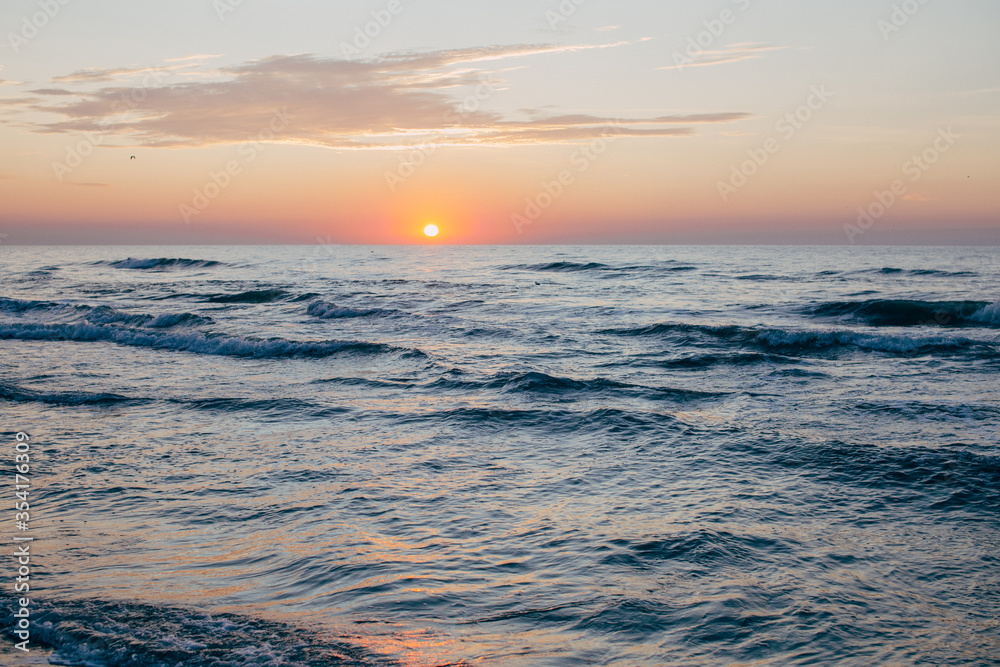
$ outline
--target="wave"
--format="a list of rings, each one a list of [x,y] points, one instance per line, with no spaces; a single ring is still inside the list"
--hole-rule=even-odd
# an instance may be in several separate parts
[[[111,393],[67,392],[42,392],[4,384],[0,384],[0,399],[12,402],[35,402],[61,406],[105,406],[149,402],[144,399],[136,399]]]
[[[282,665],[288,667],[301,667],[309,665],[343,665],[364,666],[385,665],[386,661],[330,635],[278,622],[229,613],[218,614],[172,607],[138,603],[97,600],[37,600],[33,599],[31,641],[56,650],[50,659],[55,664],[122,666],[145,665],[149,666],[232,667],[248,665]],[[4,607],[14,607],[14,599],[3,593],[0,597]]]
[[[259,399],[229,398],[207,398],[201,399],[183,400],[171,399],[171,403],[177,403],[187,408],[202,411],[224,413],[252,412],[258,420],[266,416],[272,419],[292,420],[299,419],[311,419],[343,415],[352,412],[348,408],[324,406],[313,402],[291,398]]]
[[[427,389],[457,389],[461,390],[480,389],[494,390],[512,394],[547,394],[551,395],[590,394],[597,395],[612,392],[624,393],[649,400],[665,400],[681,402],[718,398],[731,395],[727,392],[712,392],[664,387],[652,387],[628,383],[602,378],[583,380],[554,376],[535,371],[499,373],[486,380],[474,381],[451,378],[443,378],[423,387]]]
[[[692,531],[681,531],[669,536],[651,540],[634,540],[618,539],[611,542],[613,552],[603,558],[602,564],[628,567],[638,569],[647,569],[661,563],[683,562],[708,567],[718,564],[729,565],[736,562],[755,562],[760,563],[782,557],[799,549],[800,545],[779,540],[769,536],[746,534],[742,535],[723,530],[700,529]]]
[[[80,309],[87,309],[88,307],[74,304],[45,301],[13,299],[11,298],[0,298],[0,311],[12,313],[22,313],[32,311],[62,311]]]
[[[166,403],[173,404],[192,410],[222,413],[233,413],[252,412],[258,420],[265,417],[284,419],[311,419],[343,415],[351,412],[348,408],[324,406],[313,402],[290,398],[262,399],[225,398],[180,399],[172,398],[162,399]],[[39,403],[64,407],[109,407],[121,405],[140,405],[158,403],[161,399],[141,397],[131,397],[113,393],[96,393],[80,391],[44,392],[0,383],[0,400],[18,403]]]
[[[191,313],[184,312],[182,313],[170,313],[154,316],[145,326],[152,328],[169,328],[177,326],[198,326],[212,323],[213,319]]]
[[[16,299],[0,298],[0,311],[21,314],[31,312],[51,312],[81,316],[85,321],[95,325],[114,324],[162,329],[183,326],[197,326],[213,323],[211,318],[186,312],[161,314],[157,315],[127,313],[106,305],[93,306],[43,301],[29,301]]]
[[[973,321],[992,326],[1000,326],[1000,297],[994,303],[986,307],[981,311],[977,313],[972,317]]]
[[[942,353],[970,353],[988,357],[997,357],[1000,351],[996,344],[964,338],[939,336],[919,337],[838,330],[791,329],[746,327],[735,325],[702,325],[678,323],[663,323],[634,328],[601,330],[599,333],[621,336],[663,338],[690,345],[713,341],[787,355],[856,350],[894,354],[906,356]]]
[[[833,318],[860,322],[872,326],[967,326],[1000,325],[1000,301],[993,303],[978,301],[933,301],[911,300],[869,300],[865,301],[838,301],[824,303],[804,309],[805,313],[815,318]]]
[[[131,314],[123,312],[108,306],[96,306],[84,315],[84,319],[94,325],[117,324],[163,329],[178,326],[196,326],[211,323],[211,319],[191,313],[170,313],[158,315],[140,314]]]
[[[390,317],[403,314],[400,311],[388,309],[358,309],[338,306],[334,304],[318,300],[311,303],[307,309],[307,314],[323,319],[340,319],[374,317]]]
[[[294,341],[282,338],[263,339],[197,332],[171,333],[160,331],[146,331],[114,325],[96,325],[88,323],[64,324],[32,324],[0,324],[0,340],[38,340],[88,342],[110,342],[125,346],[187,352],[195,354],[248,358],[323,358],[343,353],[380,354],[402,351],[412,355],[424,355],[418,350],[406,350],[379,343],[359,341]]]
[[[208,303],[229,304],[248,304],[271,303],[285,298],[289,295],[286,291],[279,289],[266,289],[262,290],[252,290],[240,293],[232,294],[224,294],[208,295],[203,300]]]
[[[911,270],[907,272],[911,275],[920,276],[962,277],[970,277],[978,275],[976,272],[968,271],[949,271],[929,269],[923,269],[919,270]]]
[[[700,370],[718,366],[744,366],[760,364],[774,364],[789,365],[802,363],[801,359],[780,355],[755,352],[738,352],[734,353],[703,353],[683,356],[662,360],[657,360],[651,364],[657,367],[675,369]]]
[[[782,276],[767,274],[749,274],[747,275],[740,275],[735,277],[736,280],[745,281],[762,281],[766,282],[773,281],[796,281],[800,279],[792,276]]]
[[[906,269],[895,267],[885,267],[878,269],[870,269],[859,272],[864,273],[880,275],[917,276],[946,277],[969,277],[976,276],[977,273],[969,271],[950,271],[934,269]]]
[[[420,413],[415,412],[386,414],[401,423],[450,423],[485,431],[507,432],[513,427],[524,429],[537,429],[546,436],[556,433],[573,437],[594,433],[612,433],[619,437],[648,437],[655,433],[687,431],[687,427],[676,416],[664,412],[605,408],[590,410],[489,408],[485,407],[464,407],[449,410]]]
[[[697,267],[685,265],[661,266],[642,266],[638,265],[624,266],[616,266],[595,262],[588,262],[584,263],[567,261],[560,261],[537,264],[525,264],[502,266],[500,270],[513,270],[539,272],[573,272],[596,271],[660,271],[673,272],[692,271],[697,269]]]
[[[117,261],[102,261],[93,263],[97,265],[106,265],[114,268],[136,270],[187,268],[206,268],[222,266],[222,262],[211,260],[201,260],[181,258],[153,258],[149,259],[133,258]]]
[[[908,418],[927,418],[937,420],[972,420],[979,421],[994,420],[1000,417],[1000,407],[978,403],[935,403],[916,401],[867,401],[855,405],[856,409],[862,411],[876,413],[881,416],[890,415]]]
[[[547,272],[571,272],[584,271],[607,270],[615,268],[606,264],[595,262],[582,263],[566,261],[559,262],[554,262],[535,264],[510,265],[501,267],[502,270],[538,271]]]
[[[792,442],[776,446],[771,442],[756,442],[735,446],[741,450],[749,449],[754,456],[761,456],[771,465],[817,475],[825,482],[854,487],[885,489],[905,487],[918,492],[918,496],[891,494],[884,496],[897,498],[911,507],[921,504],[932,510],[959,510],[984,506],[992,515],[1000,506],[1000,461],[997,457],[972,453],[956,445],[952,448],[894,447],[832,440],[821,443]]]

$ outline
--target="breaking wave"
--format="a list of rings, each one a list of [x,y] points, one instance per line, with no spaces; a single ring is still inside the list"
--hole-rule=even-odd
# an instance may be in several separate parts
[[[95,264],[110,266],[114,268],[137,270],[188,268],[206,268],[222,266],[222,262],[211,260],[203,260],[180,258],[152,258],[148,259],[134,258],[128,258],[124,260],[99,262]]]

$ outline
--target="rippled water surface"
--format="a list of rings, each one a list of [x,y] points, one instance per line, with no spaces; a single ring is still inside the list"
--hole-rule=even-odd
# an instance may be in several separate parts
[[[48,646],[58,664],[93,665],[983,665],[1000,663],[1000,458],[1000,264],[997,249],[557,247],[6,248],[0,254],[0,405],[10,458],[16,431],[32,436],[33,641]]]

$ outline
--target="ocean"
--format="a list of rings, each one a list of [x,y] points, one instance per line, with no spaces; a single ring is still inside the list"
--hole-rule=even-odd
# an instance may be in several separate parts
[[[315,247],[0,247],[0,391],[8,552],[30,543],[30,649],[54,665],[358,665],[444,666],[1000,665],[1000,248],[825,247]],[[17,644],[17,558],[0,558],[6,664],[26,664]],[[29,455],[30,516],[15,520],[15,456]]]

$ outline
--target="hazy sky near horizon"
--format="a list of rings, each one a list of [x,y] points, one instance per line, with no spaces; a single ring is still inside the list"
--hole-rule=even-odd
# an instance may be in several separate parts
[[[442,228],[436,243],[1000,243],[1000,3],[990,0],[844,0],[837,3],[783,0],[547,0],[476,3],[453,0],[172,0],[169,4],[128,0],[6,0],[0,7],[0,229],[3,243],[429,243],[420,232],[430,222]]]

